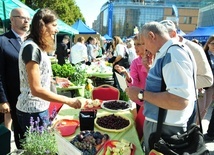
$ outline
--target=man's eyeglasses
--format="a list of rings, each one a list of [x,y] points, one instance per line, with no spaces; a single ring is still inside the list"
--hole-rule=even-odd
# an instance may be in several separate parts
[[[143,44],[139,43],[136,43],[133,45],[137,46],[141,46]]]
[[[12,17],[17,17],[21,19],[21,20],[25,20],[30,21],[31,19],[32,18],[21,16],[14,16]]]

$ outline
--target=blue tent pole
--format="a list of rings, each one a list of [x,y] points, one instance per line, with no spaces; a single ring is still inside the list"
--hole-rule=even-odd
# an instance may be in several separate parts
[[[3,29],[5,33],[7,28],[6,19],[6,15],[5,4],[4,0],[2,0],[3,7],[3,11],[4,19],[2,20],[3,24]]]

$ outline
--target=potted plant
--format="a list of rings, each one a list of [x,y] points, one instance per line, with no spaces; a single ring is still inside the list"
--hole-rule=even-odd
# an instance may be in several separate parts
[[[53,129],[47,126],[39,126],[39,123],[40,121],[38,117],[36,121],[34,121],[32,117],[30,121],[31,125],[27,130],[25,134],[25,138],[26,137],[22,143],[23,148],[24,152],[23,154],[26,155],[56,155],[58,152],[57,145],[54,134]]]

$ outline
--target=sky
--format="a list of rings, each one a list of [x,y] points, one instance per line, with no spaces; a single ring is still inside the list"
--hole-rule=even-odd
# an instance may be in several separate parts
[[[80,8],[81,12],[83,15],[85,19],[86,23],[86,25],[90,27],[91,28],[92,28],[92,24],[95,19],[96,21],[98,14],[99,16],[100,10],[101,8],[104,3],[108,1],[109,0],[75,0],[78,7]]]

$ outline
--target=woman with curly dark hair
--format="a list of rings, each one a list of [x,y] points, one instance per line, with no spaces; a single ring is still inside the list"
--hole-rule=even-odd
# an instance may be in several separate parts
[[[51,78],[52,74],[51,63],[47,54],[55,50],[55,36],[58,31],[57,28],[57,16],[54,11],[46,8],[37,11],[32,20],[32,23],[29,35],[26,41],[22,44],[19,55],[19,65],[20,87],[21,93],[18,98],[18,101],[16,106],[17,110],[17,114],[19,123],[24,133],[30,125],[30,119],[32,116],[34,120],[40,119],[39,124],[45,126],[49,125],[49,117],[48,110],[50,102],[58,102],[66,104],[74,108],[81,108],[81,102],[75,98],[71,98],[61,95],[56,94],[50,91]]]
[[[213,85],[210,87],[204,88],[206,89],[204,94],[199,99],[199,105],[201,118],[202,120],[205,116],[209,107],[211,104],[213,100],[214,90],[214,85]],[[207,57],[209,63],[212,70],[213,76],[214,74],[214,35],[210,36],[206,43],[205,42],[204,49],[205,53]]]

